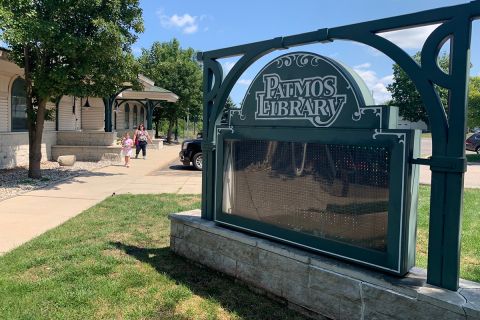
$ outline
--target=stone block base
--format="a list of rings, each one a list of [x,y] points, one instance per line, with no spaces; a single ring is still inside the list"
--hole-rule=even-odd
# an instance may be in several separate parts
[[[29,160],[29,149],[28,132],[0,132],[0,169],[12,168],[20,166],[28,166]],[[43,133],[41,147],[42,157],[42,161],[47,160],[57,160],[51,156],[51,147],[56,144],[57,136],[57,132],[45,130]]]
[[[114,146],[116,141],[116,132],[92,131],[59,131],[57,134],[57,145],[88,146]]]
[[[175,253],[241,280],[253,287],[282,299],[293,308],[312,318],[321,319],[433,319],[437,320],[450,319],[480,319],[480,284],[462,280],[460,290],[453,292],[425,284],[426,274],[424,270],[415,268],[404,279],[387,275],[358,266],[318,255],[264,239],[218,226],[213,222],[200,219],[200,210],[171,214],[171,237],[170,248]]]
[[[164,139],[152,139],[152,143],[148,144],[148,147],[154,149],[159,150],[164,148],[164,143],[163,145]]]
[[[57,159],[59,156],[68,155],[75,155],[77,161],[100,161],[105,154],[110,154],[114,153],[119,155],[121,150],[121,146],[74,146],[60,145],[52,146],[52,155],[53,159]]]

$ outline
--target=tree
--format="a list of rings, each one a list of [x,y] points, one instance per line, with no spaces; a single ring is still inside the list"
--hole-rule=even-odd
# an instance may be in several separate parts
[[[469,87],[468,101],[467,118],[467,125],[469,128],[480,127],[480,76],[470,78]]]
[[[172,91],[179,96],[179,100],[175,104],[171,103],[164,103],[159,111],[157,111],[157,115],[168,120],[167,142],[171,142],[172,138],[172,132],[177,119],[186,117],[188,112],[191,116],[200,116],[202,108],[202,74],[200,66],[194,58],[195,51],[192,48],[182,49],[178,40],[174,38],[172,41],[163,43],[157,42],[153,43],[150,49],[143,49],[141,55],[138,59],[142,73],[154,81],[156,85]]]
[[[228,123],[229,119],[229,111],[232,109],[236,109],[236,104],[235,104],[230,96],[227,97],[229,98],[227,98],[221,119],[221,123]]]
[[[387,90],[392,94],[392,100],[387,104],[399,107],[399,114],[405,119],[414,122],[423,121],[429,126],[428,116],[419,94],[413,82],[398,64],[393,64],[393,83],[387,86]],[[444,107],[448,110],[448,90],[437,86],[435,86]],[[449,64],[449,55],[442,55],[437,62],[443,71],[448,72]],[[420,64],[420,53],[416,53],[412,58]]]
[[[92,0],[0,0],[0,24],[1,38],[8,46],[10,59],[24,69],[29,139],[29,178],[40,178],[41,145],[44,121],[52,117],[46,109],[47,102],[55,100],[64,95],[87,96],[109,96],[119,89],[122,83],[136,79],[135,60],[131,52],[131,46],[137,38],[137,34],[143,31],[143,23],[138,0],[116,0],[112,1]]]

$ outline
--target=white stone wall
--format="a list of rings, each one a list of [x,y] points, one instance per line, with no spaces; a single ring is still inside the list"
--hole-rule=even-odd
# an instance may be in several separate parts
[[[28,165],[29,152],[28,139],[28,132],[0,132],[0,169],[11,168],[18,166],[24,166]],[[43,133],[42,146],[42,161],[47,160],[51,160],[51,147],[56,144],[56,132],[48,131]]]

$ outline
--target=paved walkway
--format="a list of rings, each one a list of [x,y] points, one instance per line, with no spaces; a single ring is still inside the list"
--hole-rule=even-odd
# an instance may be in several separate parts
[[[464,176],[464,188],[480,188],[480,164],[473,164],[467,166],[467,171]],[[431,184],[431,172],[429,166],[422,165],[420,168],[420,180],[419,178],[421,184]]]
[[[466,171],[464,178],[464,188],[480,188],[480,164],[469,164]],[[428,158],[432,153],[432,138],[422,138],[421,151],[421,158]],[[420,168],[420,180],[419,178],[421,184],[431,184],[431,172],[429,166],[422,165]],[[467,154],[473,154],[475,153],[467,150]]]
[[[132,165],[129,169],[119,165],[109,166],[92,172],[86,176],[76,177],[45,188],[29,192],[0,202],[0,254],[4,253],[57,226],[115,193],[115,194],[130,193],[134,194],[157,193],[201,193],[201,172],[179,166],[178,154],[181,146],[168,146],[161,150],[148,150],[148,160],[138,159],[132,159]]]

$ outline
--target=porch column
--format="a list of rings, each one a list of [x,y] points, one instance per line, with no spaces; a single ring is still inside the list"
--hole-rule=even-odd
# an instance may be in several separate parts
[[[153,113],[154,107],[153,103],[149,100],[146,100],[147,116],[147,130],[152,130],[153,128]]]
[[[55,104],[55,131],[58,131],[59,129],[59,106],[62,96],[58,98],[57,97]]]
[[[105,132],[112,132],[112,110],[116,95],[112,95],[112,96],[104,98],[103,99],[104,104],[105,108],[104,110],[105,116],[105,124],[104,128]]]

